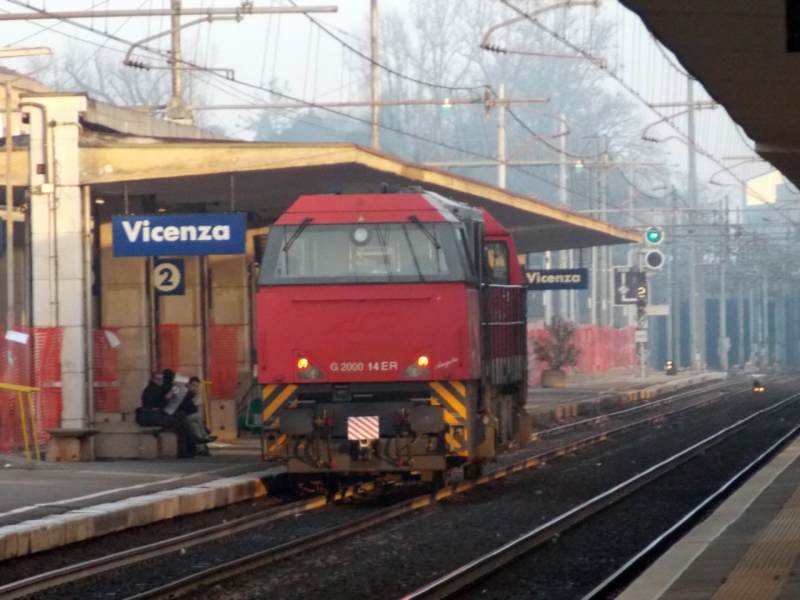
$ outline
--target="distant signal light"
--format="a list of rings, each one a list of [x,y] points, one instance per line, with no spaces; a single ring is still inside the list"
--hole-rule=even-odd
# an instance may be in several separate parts
[[[663,240],[664,235],[662,230],[657,227],[652,227],[647,229],[644,236],[645,242],[651,245],[656,245],[660,244]]]

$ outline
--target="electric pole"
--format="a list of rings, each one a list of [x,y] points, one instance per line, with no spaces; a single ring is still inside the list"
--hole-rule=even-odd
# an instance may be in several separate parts
[[[6,258],[7,280],[7,313],[6,328],[7,332],[16,322],[15,308],[14,254],[13,239],[14,228],[13,209],[14,205],[13,196],[13,187],[11,179],[12,167],[13,137],[13,119],[12,88],[8,81],[5,85],[6,100],[5,105],[6,112],[5,125],[5,137],[6,191]]]
[[[599,257],[600,261],[599,270],[596,276],[600,278],[599,285],[600,289],[599,294],[601,302],[600,306],[601,310],[600,325],[604,327],[611,324],[610,316],[613,299],[609,299],[609,280],[610,254],[608,245],[599,247]],[[608,222],[608,176],[609,162],[608,139],[603,137],[601,141],[602,147],[602,163],[600,169],[600,187],[599,191],[600,219],[604,222]]]
[[[702,369],[705,364],[705,334],[704,299],[700,297],[698,281],[697,248],[697,243],[694,235],[690,235],[689,246],[689,294],[691,365],[693,369]],[[694,81],[690,76],[687,81],[688,149],[688,179],[689,205],[691,209],[698,209],[695,133],[695,122]]]
[[[761,321],[762,325],[761,329],[762,333],[762,353],[763,365],[766,366],[769,364],[769,334],[768,311],[769,302],[768,287],[768,275],[766,265],[763,268],[763,288]]]
[[[171,0],[171,61],[172,83],[172,94],[164,113],[164,118],[169,121],[190,125],[194,123],[194,118],[185,101],[182,94],[181,61],[181,37],[180,30],[181,0]]]
[[[506,110],[505,97],[505,89],[504,84],[500,84],[498,94],[498,162],[498,168],[497,172],[498,180],[498,187],[506,189],[506,135],[505,114]]]
[[[566,158],[566,146],[567,124],[565,116],[562,112],[559,121],[559,202],[561,208],[569,210],[570,202],[568,192],[568,178]],[[567,320],[573,323],[575,322],[574,305],[574,290],[560,292],[559,304],[561,313],[565,316]],[[573,259],[571,250],[562,250],[560,253],[560,268],[573,268]]]
[[[379,88],[378,47],[378,15],[377,0],[371,0],[371,52],[372,100],[372,122],[371,147],[376,150],[380,150],[379,111],[379,106],[378,104],[380,92]]]
[[[682,354],[681,333],[681,297],[680,290],[676,284],[675,271],[677,264],[678,245],[674,241],[670,241],[668,260],[668,268],[670,299],[670,315],[668,320],[672,339],[672,353],[668,358],[674,361],[678,365],[682,365],[681,354]],[[671,220],[673,226],[677,226],[679,223],[680,216],[678,212],[678,194],[673,185],[671,192],[671,199],[673,212]],[[677,227],[673,228],[677,231]]]
[[[727,371],[729,366],[728,355],[727,317],[726,270],[726,266],[728,258],[729,248],[729,207],[728,198],[726,195],[725,199],[724,222],[725,233],[723,243],[723,249],[720,268],[720,304],[719,321],[720,334],[719,343],[720,363],[723,371]]]

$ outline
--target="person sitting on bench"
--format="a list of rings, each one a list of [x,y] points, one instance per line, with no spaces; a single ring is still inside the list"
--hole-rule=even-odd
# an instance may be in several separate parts
[[[197,445],[197,455],[210,456],[210,452],[208,448],[207,444],[216,440],[217,436],[210,436],[203,420],[199,413],[195,400],[198,396],[200,388],[201,380],[195,376],[191,376],[187,385],[187,390],[180,403],[177,410],[176,415],[183,415],[193,432],[196,438],[204,438],[205,442]]]
[[[169,414],[165,410],[172,397],[173,391],[166,392],[164,388],[165,379],[163,371],[156,371],[151,374],[150,380],[142,393],[142,406],[136,410],[135,419],[137,424],[141,427],[160,427],[177,433],[179,458],[190,458],[196,456],[196,443],[204,443],[203,439],[196,438],[185,418]]]

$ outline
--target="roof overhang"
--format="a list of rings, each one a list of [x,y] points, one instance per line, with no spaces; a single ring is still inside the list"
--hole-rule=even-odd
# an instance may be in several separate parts
[[[638,14],[653,34],[676,55],[687,71],[700,81],[715,100],[725,107],[731,116],[756,143],[756,151],[796,184],[800,186],[800,114],[798,110],[800,93],[800,54],[786,52],[785,0],[620,0],[623,4]]]
[[[398,186],[418,186],[487,210],[513,234],[520,252],[535,252],[636,242],[641,239],[638,233],[552,206],[537,199],[512,193],[491,185],[434,168],[406,162],[390,155],[347,143],[303,144],[243,143],[227,141],[181,141],[96,135],[83,138],[81,150],[81,182],[92,186],[93,193],[119,195],[125,185],[129,195],[155,195],[160,205],[195,204],[204,200],[217,199],[221,210],[245,210],[259,215],[267,222],[277,219],[300,195],[330,193],[335,190],[348,193],[377,190],[380,183]]]

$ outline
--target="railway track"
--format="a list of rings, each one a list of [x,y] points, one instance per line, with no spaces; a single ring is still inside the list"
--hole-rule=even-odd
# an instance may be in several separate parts
[[[743,382],[723,381],[725,382],[713,384],[674,394],[661,399],[648,401],[629,408],[601,414],[581,420],[532,433],[532,441],[537,441],[546,438],[558,436],[573,430],[590,427],[611,420],[625,417],[669,405],[699,395],[712,392],[720,392],[728,388],[735,387]],[[741,390],[749,389],[749,387]]]
[[[498,461],[501,467],[492,468],[491,473],[524,464],[526,468],[539,465],[551,458],[561,456],[601,443],[610,437],[661,422],[665,419],[703,408],[711,404],[736,395],[750,393],[750,386],[741,386],[738,382],[710,386],[668,397],[654,403],[650,403],[554,428],[539,433],[555,432],[537,440],[541,443],[553,437],[573,432],[579,434],[580,430],[599,424],[612,424],[611,428],[605,429],[587,437],[578,437],[569,443],[554,447],[542,452],[537,452],[537,446],[533,445],[509,454]],[[661,412],[639,420],[624,420],[620,425],[612,425],[615,418],[636,416],[640,412],[645,412],[657,408],[662,408],[676,402],[696,396],[703,396],[711,392],[720,392],[714,395],[665,412]],[[510,466],[503,463],[510,460]],[[722,390],[726,388],[733,388],[726,391]],[[531,455],[526,459],[521,457]]]
[[[620,503],[638,491],[740,432],[759,419],[776,412],[800,400],[800,394],[795,394],[727,427],[635,476],[486,554],[448,573],[404,596],[401,600],[430,600],[460,597],[479,583],[485,588],[496,575],[570,530],[586,523],[603,511]],[[646,562],[669,546],[680,535],[695,524],[708,509],[731,492],[800,433],[800,426],[795,426],[745,467],[689,511],[676,523],[654,540],[583,598],[583,600],[600,600],[632,578]],[[512,597],[513,591],[502,588],[507,597]]]
[[[669,412],[626,424],[532,456],[494,470],[475,480],[466,481],[447,487],[432,494],[426,494],[402,501],[368,516],[297,539],[217,566],[128,597],[131,600],[177,597],[236,575],[343,539],[434,503],[512,474],[547,462],[552,459],[601,442],[613,436],[683,413],[697,409],[719,400],[721,396],[713,396]],[[270,523],[325,506],[338,498],[317,497],[274,508],[255,515],[185,535],[40,575],[0,587],[0,599],[9,600],[43,593],[69,583],[108,573],[202,544],[228,537],[260,527]],[[703,388],[658,401],[664,404],[689,397],[706,394],[713,389]],[[364,486],[346,489],[339,497],[352,497],[365,490]],[[621,411],[630,415],[631,410]],[[724,386],[709,386],[714,389]]]

